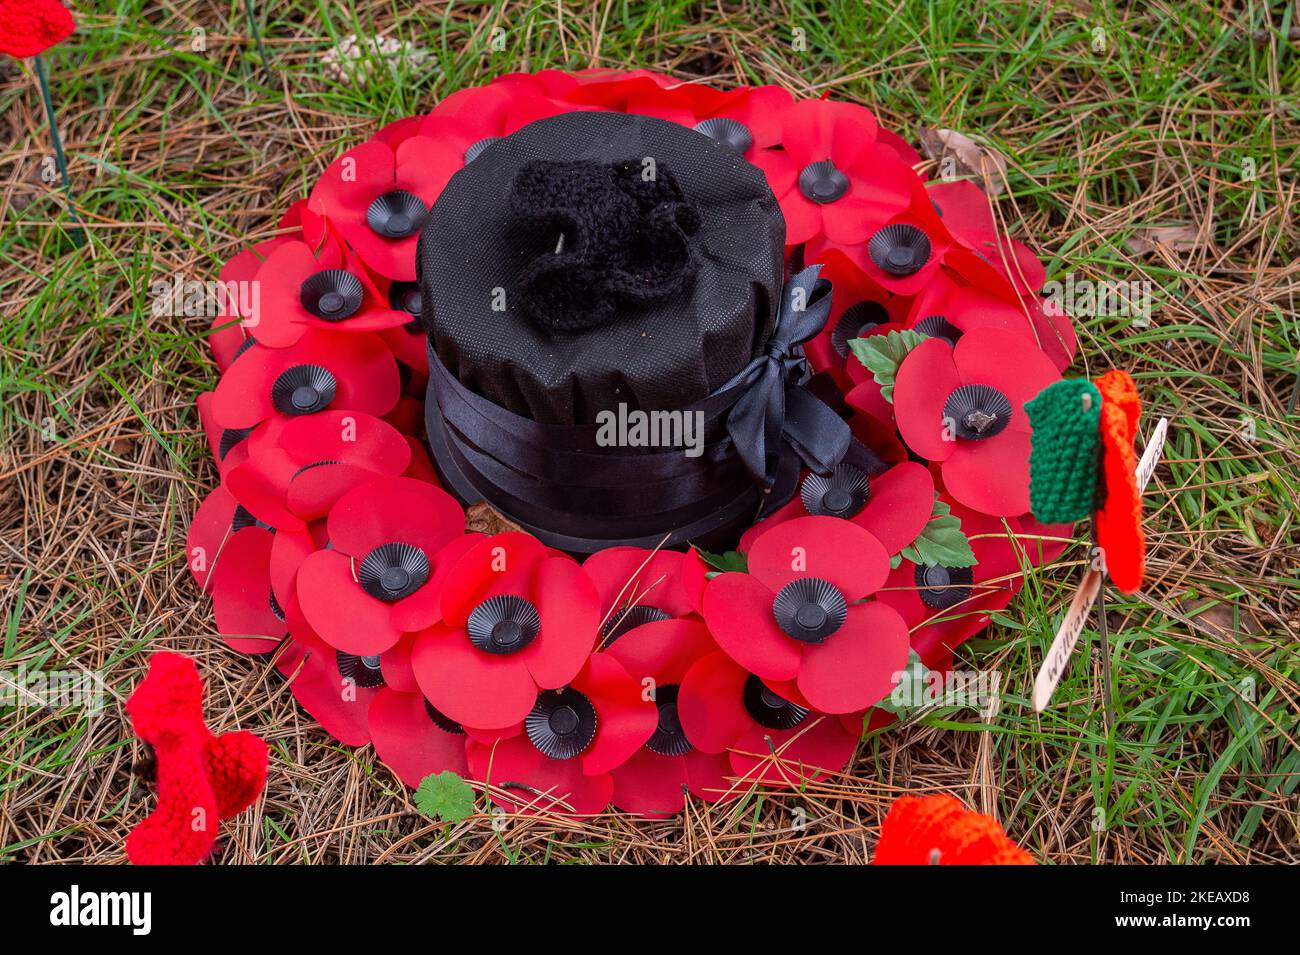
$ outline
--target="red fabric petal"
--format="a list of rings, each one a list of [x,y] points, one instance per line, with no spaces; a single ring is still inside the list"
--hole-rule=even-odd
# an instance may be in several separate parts
[[[599,594],[581,568],[566,558],[548,558],[537,565],[531,590],[532,601],[541,619],[541,630],[537,638],[518,654],[540,688],[556,689],[572,681],[595,646],[600,624]]]
[[[463,630],[439,625],[417,635],[412,650],[412,667],[422,692],[440,712],[459,723],[481,729],[505,728],[521,722],[534,706],[538,690],[519,654],[503,655],[486,653],[473,646]]]
[[[226,484],[237,499],[256,518],[273,527],[299,531],[304,525],[304,520],[288,508],[286,501],[288,487],[299,467],[281,449],[273,448],[264,453],[251,457],[227,473]]]
[[[1002,392],[1012,403],[1015,415],[1011,427],[1028,430],[1027,417],[1023,411],[1023,404],[1060,377],[1054,365],[1032,342],[1021,333],[989,328],[979,328],[962,335],[952,353],[957,370],[963,384],[983,384],[991,386]]]
[[[360,560],[375,548],[385,543],[400,542],[421,548],[430,559],[445,545],[464,532],[464,515],[459,505],[446,492],[413,479],[384,476],[348,491],[331,509],[328,521],[329,537],[338,550]]]
[[[943,482],[954,499],[980,512],[996,516],[1015,516],[1029,510],[1029,459],[1031,444],[1029,435],[1009,427],[998,435],[982,441],[959,441],[951,457],[943,463]]]
[[[954,443],[944,437],[943,408],[950,394],[963,383],[953,359],[953,350],[942,339],[928,338],[913,348],[898,368],[893,396],[894,411],[900,433],[911,449],[928,460],[942,461],[952,453]]]
[[[896,554],[913,542],[925,527],[932,515],[934,498],[934,484],[928,468],[915,462],[909,461],[896,465],[871,482],[871,491],[867,505],[853,520],[869,531],[879,540],[890,555]]]
[[[611,645],[605,652],[619,661],[637,682],[650,678],[658,685],[679,684],[692,665],[703,656],[718,650],[705,624],[694,620],[679,619],[651,622],[630,630]]]
[[[411,661],[413,647],[418,635],[413,633],[405,633],[398,642],[381,654],[380,666],[386,685],[397,692],[421,694]]]
[[[213,575],[213,605],[217,628],[231,648],[243,653],[259,653],[273,650],[287,631],[285,624],[276,617],[270,606],[269,567],[273,536],[269,531],[251,526],[230,537],[223,548]]]
[[[696,749],[689,752],[681,758],[685,766],[688,786],[692,794],[711,803],[719,802],[731,792],[732,784],[727,777],[731,774],[731,763],[726,753],[707,753]]]
[[[602,812],[609,803],[613,788],[610,774],[584,775],[579,759],[553,760],[538,752],[525,737],[515,737],[489,746],[472,740],[467,745],[468,764],[474,777],[502,790],[490,793],[493,802],[512,812],[531,814],[592,815]]]
[[[772,604],[775,594],[757,579],[746,574],[726,573],[712,580],[706,589],[704,597],[704,617],[710,631],[718,645],[742,667],[763,677],[780,680],[792,679],[797,675],[801,656],[800,645],[779,629],[773,616]]]
[[[584,561],[583,568],[599,592],[602,619],[614,608],[634,604],[658,608],[673,616],[689,614],[693,609],[679,578],[683,554],[671,551],[652,551],[634,547],[612,547],[594,553]]]
[[[364,656],[378,654],[392,647],[402,635],[392,623],[389,605],[367,594],[355,580],[350,559],[336,550],[321,550],[311,554],[303,562],[297,575],[297,594],[305,617],[314,630],[330,645],[347,653]]]
[[[617,659],[606,653],[594,653],[572,684],[573,689],[586,695],[596,708],[598,716],[595,735],[590,745],[581,755],[582,771],[589,776],[608,773],[640,749],[656,730],[659,712],[653,701],[647,697],[647,688],[631,676]]]
[[[805,647],[797,685],[805,698],[817,709],[829,713],[845,713],[861,710],[878,702],[889,694],[907,663],[909,644],[908,628],[902,617],[891,607],[877,600],[849,606],[845,624],[823,643]]]
[[[684,555],[679,570],[679,582],[693,612],[702,614],[703,594],[709,579],[707,575],[711,570],[692,547]]]
[[[462,557],[450,571],[443,583],[442,608],[443,619],[450,625],[459,626],[464,624],[470,612],[495,588],[512,587],[526,593],[534,565],[546,556],[546,547],[524,532],[509,532],[482,539]]]
[[[368,713],[369,732],[377,755],[408,786],[416,788],[427,775],[448,771],[464,776],[468,771],[465,750],[466,736],[446,732],[434,724],[427,714],[424,697],[417,693],[401,693],[386,687],[378,691],[371,702]]]
[[[857,524],[833,517],[813,516],[781,523],[767,531],[755,540],[749,553],[749,573],[774,593],[797,578],[814,577],[830,582],[851,603],[873,592],[884,583],[889,571],[889,555],[878,539]],[[770,615],[770,602],[766,609]]]
[[[277,668],[291,679],[290,688],[296,700],[330,735],[349,746],[363,746],[370,740],[368,714],[369,705],[376,694],[376,689],[360,688],[340,676],[334,655],[317,652],[307,653],[297,646],[290,646],[277,663]]]
[[[188,529],[186,548],[186,558],[189,569],[196,582],[205,593],[210,589],[209,578],[222,546],[231,532],[231,523],[237,504],[235,498],[223,487],[219,485],[211,491],[198,507]]]
[[[739,549],[743,552],[748,553],[759,536],[778,525],[797,518],[810,516],[797,495],[769,516],[746,530],[742,535],[739,544]]]
[[[736,786],[742,790],[757,782],[780,787],[795,787],[843,770],[851,759],[859,737],[846,731],[835,717],[813,715],[792,730],[779,731],[756,727],[738,740],[729,756],[733,772],[742,779]],[[776,752],[774,757],[769,747],[769,739]]]
[[[612,772],[613,784],[612,801],[618,809],[648,818],[664,818],[681,811],[685,804],[684,788],[687,784],[686,764],[683,757],[666,756],[641,748]],[[714,755],[713,760],[722,758]]]
[[[756,724],[743,705],[743,690],[749,674],[725,653],[717,652],[701,658],[687,672],[680,683],[677,704],[679,720],[689,741],[701,751],[720,754]]]

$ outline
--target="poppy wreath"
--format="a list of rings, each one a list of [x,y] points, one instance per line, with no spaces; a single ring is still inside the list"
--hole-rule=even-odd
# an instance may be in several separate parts
[[[916,152],[857,104],[797,99],[775,86],[722,91],[643,71],[514,74],[449,96],[428,114],[399,120],[331,162],[309,195],[288,208],[276,236],[234,256],[220,273],[226,298],[208,336],[221,381],[197,403],[220,481],[197,509],[186,544],[190,571],[213,602],[217,629],[233,651],[267,655],[305,710],[344,745],[367,745],[408,786],[447,769],[482,782],[493,800],[512,811],[587,814],[614,808],[654,818],[680,812],[688,795],[713,803],[761,786],[790,787],[845,771],[863,734],[896,718],[887,703],[909,664],[948,670],[954,651],[1012,599],[1029,568],[1055,558],[1070,540],[1069,526],[1042,526],[1029,513],[1030,425],[1023,404],[1058,378],[1077,348],[1069,319],[1039,296],[1046,275],[1031,251],[997,231],[986,195],[969,182],[928,182]],[[802,347],[820,396],[834,406],[880,467],[842,463],[824,473],[806,471],[792,500],[747,530],[729,554],[609,547],[580,561],[521,531],[468,532],[464,509],[441,486],[426,443],[423,401],[429,378],[414,246],[430,207],[450,178],[496,140],[546,116],[590,109],[648,115],[687,126],[730,147],[763,172],[785,218],[787,270],[820,263],[835,297],[828,326]]]

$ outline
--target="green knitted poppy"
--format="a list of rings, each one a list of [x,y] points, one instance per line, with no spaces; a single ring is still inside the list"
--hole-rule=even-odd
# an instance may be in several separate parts
[[[1093,510],[1099,475],[1100,420],[1101,397],[1096,387],[1086,379],[1069,379],[1053,383],[1024,405],[1033,429],[1030,462],[1030,487],[1031,509],[1036,518],[1045,523],[1068,523],[1088,518]]]

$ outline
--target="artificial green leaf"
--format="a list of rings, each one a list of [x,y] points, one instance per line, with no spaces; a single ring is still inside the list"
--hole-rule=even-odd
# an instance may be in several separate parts
[[[882,397],[891,403],[897,369],[909,352],[927,337],[913,330],[906,329],[850,340],[848,344],[854,355],[871,373],[881,388]]]
[[[973,567],[977,561],[966,535],[962,532],[960,520],[952,514],[948,504],[936,497],[931,519],[926,525],[916,540],[901,551],[903,557],[919,565],[952,567]]]
[[[451,770],[424,777],[414,795],[415,806],[421,813],[445,822],[460,822],[475,812],[475,792],[464,779]]]
[[[929,698],[930,671],[925,667],[918,653],[913,649],[909,649],[908,661],[904,669],[902,678],[887,697],[876,704],[877,708],[898,715],[904,715],[925,706]]]
[[[716,554],[697,547],[693,548],[704,562],[719,573],[734,572],[746,573],[748,569],[746,555],[738,551],[732,551],[720,554]]]

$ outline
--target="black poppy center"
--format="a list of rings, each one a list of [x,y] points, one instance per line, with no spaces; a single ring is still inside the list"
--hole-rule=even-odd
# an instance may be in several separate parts
[[[372,231],[383,237],[393,239],[403,239],[418,233],[429,211],[420,198],[405,190],[394,190],[381,195],[372,202],[367,211],[367,222]]]
[[[939,565],[918,565],[914,571],[914,578],[920,599],[929,607],[939,610],[949,609],[965,601],[972,592],[973,574],[971,568],[952,568]]]
[[[242,428],[240,429],[224,429],[219,440],[218,455],[220,459],[224,459],[232,449],[250,435],[253,428]]]
[[[278,376],[272,384],[271,395],[272,404],[281,413],[292,416],[304,415],[324,410],[334,398],[337,388],[337,382],[330,370],[314,365],[297,365],[287,369]]]
[[[960,386],[950,394],[943,408],[944,421],[958,437],[968,440],[983,440],[1001,433],[1009,424],[1013,408],[1007,397],[995,388],[979,384]]]
[[[406,281],[396,281],[390,286],[388,294],[389,305],[394,309],[404,311],[413,316],[419,317],[422,312],[422,298],[419,283]]]
[[[697,131],[741,154],[746,152],[753,146],[753,137],[747,126],[736,120],[724,117],[713,117],[700,122],[693,128]]]
[[[799,725],[810,714],[808,710],[785,699],[770,689],[756,676],[751,674],[747,679],[743,691],[742,700],[747,712],[760,725],[768,729],[781,730],[791,729]]]
[[[464,163],[468,164],[475,159],[492,144],[502,138],[498,136],[489,136],[478,140],[469,146],[466,150],[463,157]]]
[[[477,648],[485,652],[503,655],[515,653],[529,645],[539,634],[541,625],[540,616],[535,608],[529,601],[515,595],[498,595],[479,604],[470,614],[466,624],[466,631],[469,639]]]
[[[849,190],[850,180],[828,159],[805,166],[798,177],[798,184],[801,194],[810,201],[820,204],[826,204],[836,201]]]
[[[928,337],[940,338],[954,347],[964,332],[941,315],[932,315],[924,318],[914,326],[913,330]]]
[[[364,294],[362,284],[356,276],[345,270],[333,269],[314,273],[301,283],[299,294],[300,302],[308,312],[326,321],[341,321],[355,314],[362,305]]]
[[[459,723],[451,719],[431,705],[426,699],[424,705],[426,713],[433,724],[445,732],[455,735],[465,735],[464,727]]]
[[[336,655],[336,664],[341,676],[359,688],[374,688],[386,685],[382,673],[379,655],[359,656],[338,651]]]
[[[659,712],[656,729],[645,745],[651,751],[663,756],[680,756],[690,752],[693,747],[683,731],[678,711],[679,686],[674,684],[656,686],[653,698]]]
[[[557,692],[546,692],[539,695],[533,708],[525,719],[525,730],[531,742],[542,753],[552,759],[568,759],[579,755],[590,745],[596,732],[597,714],[594,706],[586,696],[572,689],[565,689]]]
[[[644,624],[671,619],[671,615],[656,607],[638,604],[632,607],[616,611],[607,620],[602,628],[602,647],[606,648],[626,633]]]
[[[822,475],[812,472],[805,477],[800,488],[801,501],[810,515],[850,518],[862,510],[870,497],[870,485],[864,472],[853,465],[841,464],[835,467],[829,475]]]
[[[880,302],[865,300],[849,307],[841,315],[832,331],[831,342],[836,353],[842,357],[847,357],[850,349],[848,344],[852,339],[863,337],[872,327],[889,322],[888,312]]]
[[[422,549],[404,543],[392,542],[375,547],[363,560],[357,572],[357,578],[363,589],[371,596],[386,602],[394,602],[412,594],[428,580],[430,571],[429,561]]]
[[[931,248],[928,237],[920,228],[909,224],[897,223],[880,228],[868,241],[868,254],[877,266],[891,275],[903,277],[914,274],[922,268],[930,258]]]
[[[817,578],[806,577],[791,581],[779,591],[773,603],[773,612],[778,624],[787,635],[801,642],[820,644],[838,630],[846,620],[847,604],[839,590],[828,582]]]

